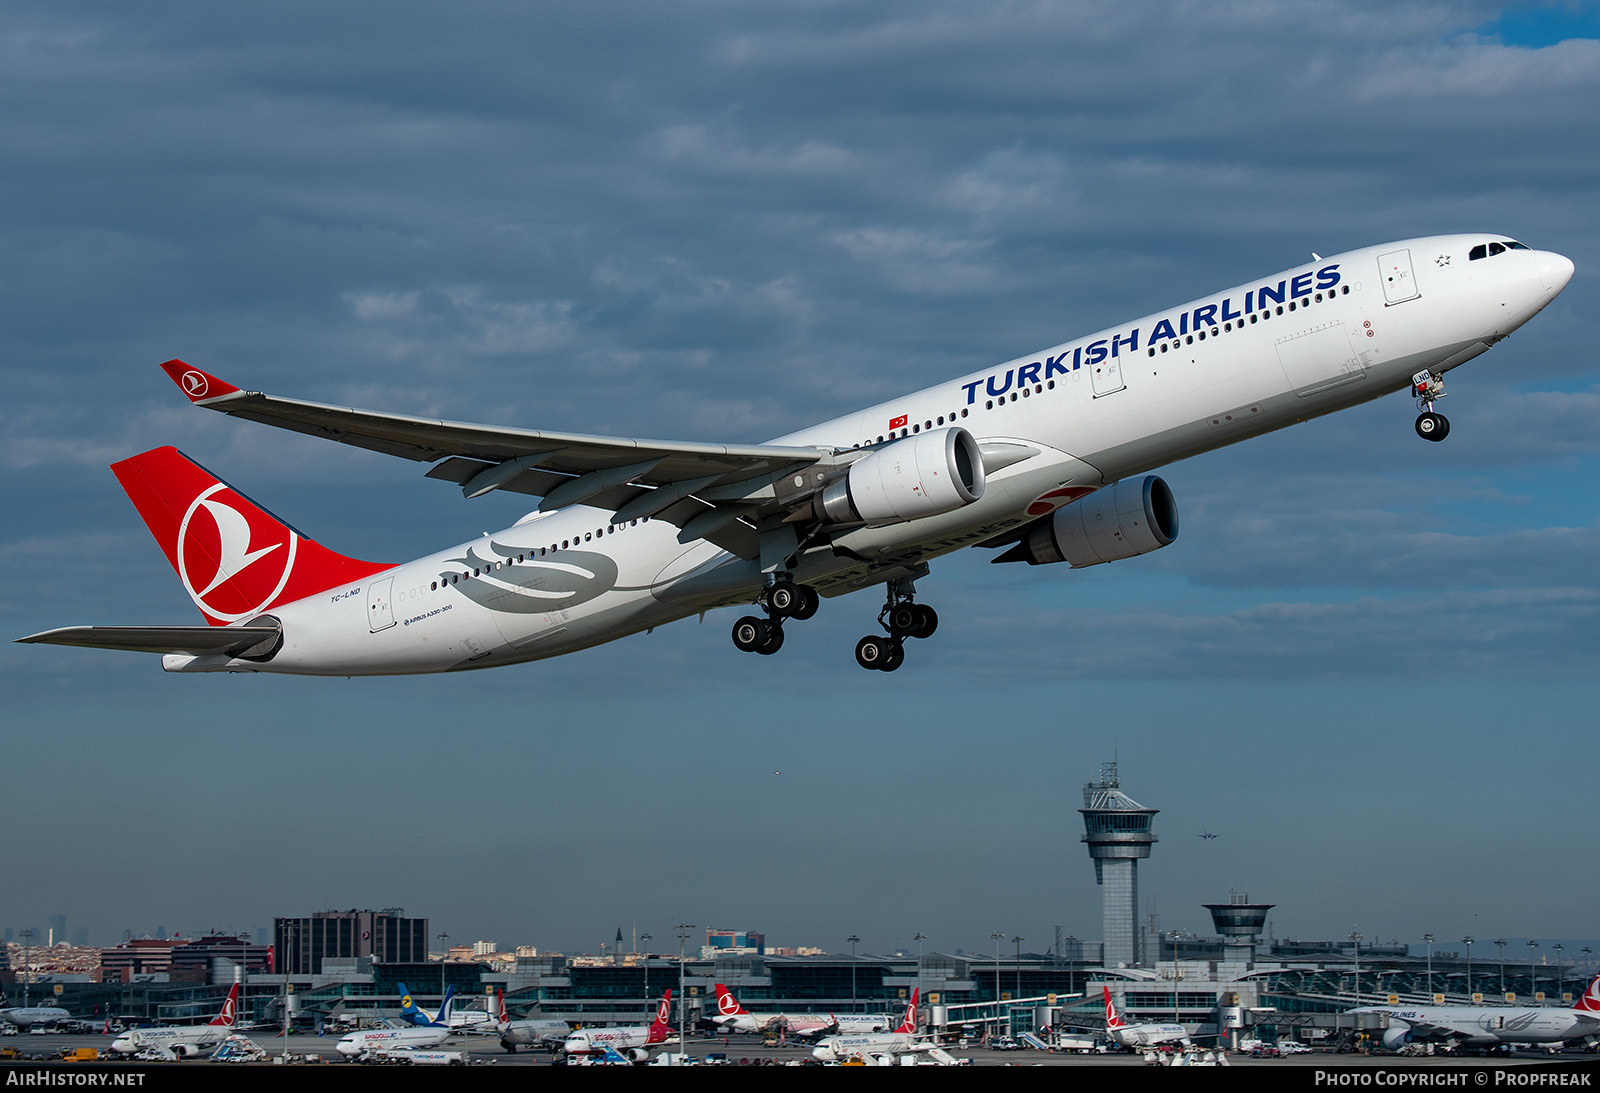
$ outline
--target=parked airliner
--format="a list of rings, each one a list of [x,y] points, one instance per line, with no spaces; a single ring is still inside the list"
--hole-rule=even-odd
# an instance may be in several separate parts
[[[937,1047],[931,1041],[919,1039],[918,1028],[919,990],[914,988],[900,1025],[888,1031],[831,1035],[819,1040],[812,1053],[815,1058],[825,1061],[843,1061],[850,1058],[869,1055],[920,1052]]]
[[[1145,1023],[1131,1024],[1123,1020],[1117,1010],[1108,987],[1103,987],[1106,1019],[1106,1033],[1119,1045],[1130,1048],[1146,1047],[1166,1043],[1189,1044],[1190,1040],[1189,1034],[1180,1023]]]
[[[650,1025],[620,1026],[581,1029],[571,1032],[564,1042],[561,1050],[568,1055],[594,1055],[611,1049],[622,1052],[635,1062],[642,1061],[649,1056],[646,1049],[677,1041],[676,1035],[670,1024],[672,991],[667,990],[658,1004],[654,1019]]]
[[[506,1006],[503,988],[496,987],[497,1021],[494,1027],[500,1037],[501,1047],[514,1054],[519,1046],[554,1045],[564,1042],[570,1032],[570,1025],[565,1021],[552,1018],[535,1018],[513,1019]]]
[[[1600,1039],[1600,976],[1596,976],[1580,999],[1570,1008],[1534,1006],[1430,1006],[1384,1005],[1356,1008],[1351,1013],[1380,1013],[1389,1016],[1391,1025],[1382,1035],[1383,1047],[1396,1051],[1409,1042],[1445,1042],[1469,1048],[1486,1048],[1517,1044],[1549,1044]]]
[[[500,489],[541,497],[538,507],[511,527],[402,565],[356,561],[310,540],[174,449],[161,447],[112,466],[209,626],[73,626],[18,640],[162,653],[167,672],[268,672],[350,676],[441,672],[536,660],[583,649],[722,606],[758,605],[733,625],[733,643],[744,652],[776,654],[788,622],[810,618],[822,600],[879,584],[887,590],[878,627],[855,647],[862,667],[892,671],[902,664],[907,640],[931,636],[939,618],[915,593],[932,560],[965,547],[1005,548],[993,561],[1092,566],[1165,548],[1178,536],[1177,502],[1156,467],[1406,389],[1417,401],[1416,433],[1433,442],[1446,437],[1443,375],[1487,350],[1542,310],[1570,281],[1572,261],[1492,233],[1415,238],[1315,260],[757,445],[642,440],[448,422],[300,401],[243,389],[175,359],[162,367],[196,406],[433,465],[426,476],[457,484],[468,499]]]
[[[345,1035],[335,1045],[337,1052],[347,1056],[359,1056],[369,1053],[396,1049],[435,1047],[447,1041],[452,1031],[451,1018],[454,1008],[455,989],[453,984],[446,987],[438,1015],[426,1024],[413,1024],[408,1026],[362,1030]],[[410,1005],[409,994],[404,1001]]]
[[[235,1028],[239,989],[236,982],[231,988],[218,1015],[205,1025],[132,1029],[116,1037],[108,1049],[115,1054],[131,1054],[148,1050],[166,1057],[189,1057],[222,1043]]]
[[[715,983],[716,1010],[700,1020],[721,1034],[777,1032],[781,1031],[790,1036],[807,1038],[838,1030],[839,1021],[831,1015],[776,1013],[752,1014],[744,1007],[723,983]]]

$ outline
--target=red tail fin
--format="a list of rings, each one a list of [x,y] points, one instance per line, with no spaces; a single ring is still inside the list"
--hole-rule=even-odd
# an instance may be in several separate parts
[[[232,1028],[236,1023],[236,1014],[239,989],[237,981],[232,987],[219,1014],[209,1022],[209,1025]]]
[[[1600,1015],[1600,975],[1597,975],[1589,984],[1587,989],[1583,995],[1574,1005],[1573,1009],[1592,1014]]]
[[[730,1017],[748,1013],[723,983],[714,983],[719,1016]]]
[[[647,1039],[647,1046],[659,1043],[665,1040],[672,1030],[670,1025],[672,992],[669,988],[664,994],[658,1006],[654,1020],[649,1028]]]
[[[388,566],[344,557],[303,536],[172,447],[162,447],[122,461],[111,468],[208,622],[218,626],[245,620],[272,608],[341,584],[357,581]]]
[[[1106,1016],[1106,1023],[1108,1030],[1122,1027],[1123,1023],[1117,1012],[1108,988],[1104,988]]]
[[[914,1034],[917,1030],[919,989],[914,988],[912,996],[905,1013],[904,1019],[901,1025],[893,1031],[897,1033],[904,1033]]]

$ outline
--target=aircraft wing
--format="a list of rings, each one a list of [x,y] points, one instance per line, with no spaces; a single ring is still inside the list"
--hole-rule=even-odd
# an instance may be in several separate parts
[[[53,644],[140,652],[184,654],[199,656],[214,654],[242,656],[257,650],[265,654],[282,635],[278,626],[181,626],[74,626],[55,629],[17,639],[21,643]]]
[[[406,416],[285,398],[242,389],[175,359],[161,366],[193,404],[233,416],[435,465],[426,476],[456,483],[470,499],[498,488],[541,497],[541,512],[579,503],[613,511],[617,523],[647,517],[665,519],[685,529],[684,540],[706,538],[730,550],[724,539],[735,542],[743,556],[751,556],[754,530],[746,523],[742,532],[733,525],[764,510],[788,511],[793,473],[825,458],[816,448],[773,445],[720,445],[561,433]],[[808,498],[817,487],[808,481],[801,491]]]

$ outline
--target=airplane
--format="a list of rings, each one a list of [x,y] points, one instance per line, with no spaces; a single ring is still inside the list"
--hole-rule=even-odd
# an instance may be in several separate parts
[[[446,1043],[452,1031],[450,1021],[454,1008],[455,987],[449,984],[445,991],[438,1015],[427,1024],[363,1030],[345,1035],[335,1045],[337,1051],[344,1056],[358,1056],[364,1053],[402,1048],[424,1048]],[[403,1013],[410,1000],[402,983]]]
[[[177,359],[161,366],[195,406],[432,465],[426,476],[458,485],[469,500],[499,489],[541,497],[538,507],[510,527],[401,565],[354,560],[312,541],[170,446],[111,465],[208,626],[70,626],[16,640],[159,653],[166,672],[267,672],[335,676],[414,674],[484,668],[563,655],[725,606],[757,605],[732,626],[735,647],[765,656],[779,652],[787,624],[814,616],[822,599],[883,585],[879,629],[855,645],[860,667],[894,672],[903,663],[908,641],[933,635],[939,615],[915,596],[932,560],[971,545],[999,551],[993,563],[1100,565],[1168,547],[1179,534],[1177,499],[1153,468],[1407,389],[1417,403],[1416,434],[1432,442],[1446,437],[1444,374],[1491,348],[1542,310],[1571,280],[1573,262],[1502,236],[1483,233],[1407,239],[1315,260],[760,444],[714,444],[632,439],[450,422],[315,403],[245,390]]]
[[[1202,833],[1197,833],[1196,837],[1199,837],[1206,840],[1213,840],[1219,837],[1216,833],[1206,831]]]
[[[873,1054],[889,1054],[927,1050],[936,1046],[929,1041],[919,1039],[917,1030],[919,989],[914,989],[901,1023],[891,1031],[867,1033],[837,1034],[819,1040],[813,1051],[813,1057],[825,1061],[843,1061],[849,1057]]]
[[[503,989],[497,987],[498,1020],[495,1027],[499,1034],[501,1046],[508,1052],[515,1053],[519,1046],[530,1046],[564,1042],[570,1033],[570,1027],[565,1020],[530,1018],[518,1020],[512,1019],[506,1006]]]
[[[5,1022],[23,1029],[34,1024],[55,1024],[72,1019],[69,1011],[63,1008],[51,1006],[0,1008],[0,1022]]]
[[[1146,1047],[1164,1043],[1180,1043],[1186,1045],[1191,1043],[1189,1035],[1182,1025],[1174,1023],[1156,1024],[1149,1023],[1129,1024],[1123,1021],[1115,1006],[1108,987],[1104,987],[1107,1034],[1121,1046],[1132,1048]]]
[[[239,990],[239,984],[234,983],[217,1016],[206,1025],[135,1029],[127,1031],[114,1039],[108,1050],[118,1054],[131,1054],[148,1049],[167,1057],[192,1057],[223,1042],[235,1029]]]
[[[839,1022],[831,1015],[809,1014],[750,1014],[723,983],[714,983],[717,1006],[716,1012],[701,1019],[721,1033],[756,1033],[783,1030],[787,1035],[806,1038],[837,1030]]]
[[[1580,999],[1570,1009],[1538,1006],[1367,1006],[1347,1011],[1354,1014],[1379,1013],[1389,1016],[1391,1024],[1380,1040],[1387,1050],[1397,1051],[1410,1042],[1448,1042],[1458,1047],[1489,1048],[1519,1044],[1554,1044],[1600,1037],[1600,976],[1596,976]]]
[[[676,1040],[675,1034],[670,1025],[672,991],[668,989],[664,994],[658,1006],[653,1023],[647,1026],[618,1026],[576,1030],[568,1035],[561,1049],[567,1055],[595,1055],[611,1049],[624,1053],[637,1062],[649,1057],[646,1049]]]

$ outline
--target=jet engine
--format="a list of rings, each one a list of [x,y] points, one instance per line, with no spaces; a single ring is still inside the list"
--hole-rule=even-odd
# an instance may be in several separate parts
[[[1033,528],[1018,545],[993,560],[997,562],[1025,561],[1032,566],[1066,561],[1073,567],[1084,567],[1149,553],[1173,543],[1178,533],[1178,515],[1172,492],[1162,478],[1151,475],[1140,479],[1124,480],[1059,508],[1048,520]]]
[[[198,1045],[190,1043],[175,1043],[168,1046],[170,1051],[180,1058],[192,1058],[197,1057],[202,1054],[202,1050]]]
[[[888,443],[851,463],[846,474],[827,486],[813,504],[816,517],[822,522],[835,525],[888,525],[953,511],[978,500],[984,491],[985,472],[982,454],[975,438],[963,427],[932,430]]]
[[[1381,1040],[1382,1045],[1386,1050],[1398,1052],[1408,1042],[1411,1031],[1410,1026],[1396,1025],[1384,1030]]]

